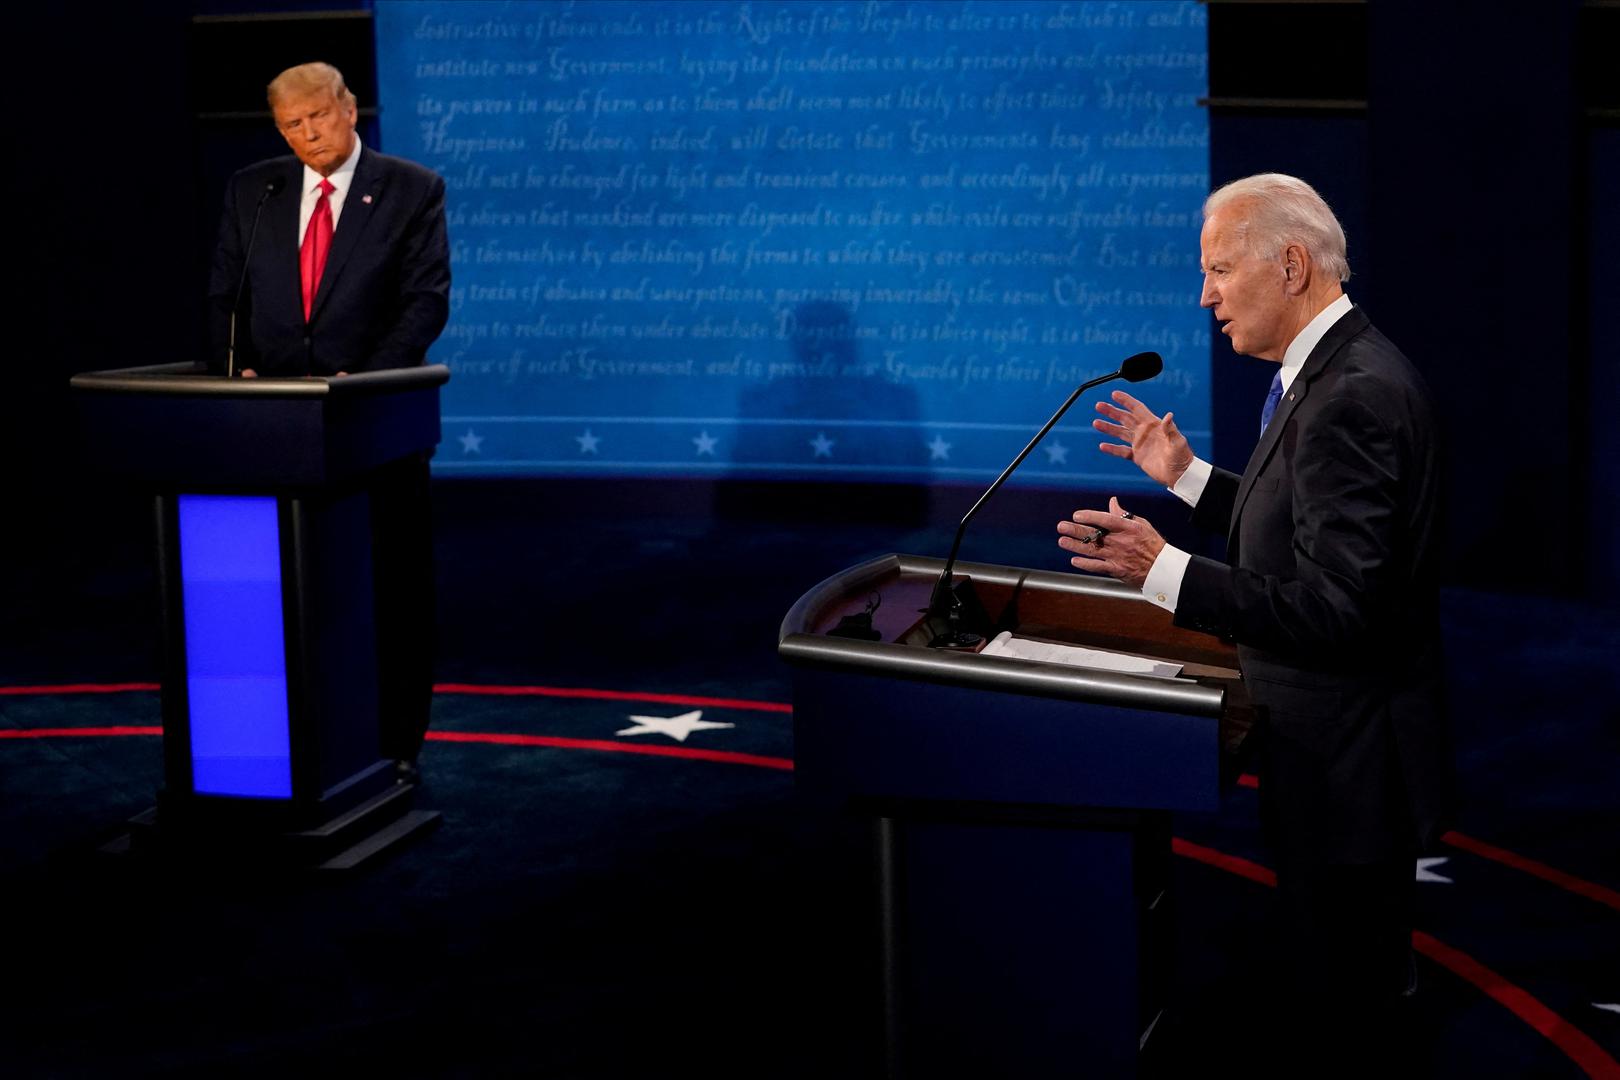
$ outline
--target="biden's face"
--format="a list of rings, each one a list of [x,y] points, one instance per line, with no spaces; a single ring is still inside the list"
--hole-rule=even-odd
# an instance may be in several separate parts
[[[346,161],[354,147],[357,112],[351,99],[346,105],[329,89],[307,95],[286,97],[272,108],[277,128],[295,155],[306,165],[322,176],[328,176]]]
[[[1241,201],[1224,205],[1206,220],[1201,235],[1201,263],[1204,279],[1200,305],[1211,310],[1236,352],[1260,358],[1281,361],[1292,338],[1294,329],[1290,317],[1284,260],[1252,252],[1245,236],[1246,207]]]

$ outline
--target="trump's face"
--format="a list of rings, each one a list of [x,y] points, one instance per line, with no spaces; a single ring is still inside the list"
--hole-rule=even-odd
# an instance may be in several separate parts
[[[295,155],[306,165],[323,176],[328,176],[346,161],[354,147],[357,113],[352,99],[345,105],[329,88],[309,95],[287,97],[278,102],[272,110],[277,128]]]
[[[1243,232],[1247,208],[1241,200],[1222,207],[1206,220],[1201,235],[1201,264],[1204,276],[1200,305],[1211,310],[1237,353],[1280,362],[1297,328],[1293,326],[1288,303],[1288,268],[1286,259],[1252,253]]]

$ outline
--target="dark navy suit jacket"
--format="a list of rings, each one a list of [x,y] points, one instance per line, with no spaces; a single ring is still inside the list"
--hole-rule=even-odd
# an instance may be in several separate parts
[[[1443,695],[1438,610],[1442,477],[1437,425],[1427,388],[1413,365],[1354,307],[1329,330],[1305,362],[1240,476],[1216,469],[1194,512],[1193,521],[1227,535],[1226,563],[1194,556],[1183,582],[1174,621],[1236,641],[1249,694],[1264,710],[1262,796],[1283,841],[1332,862],[1361,863],[1397,857],[1434,840],[1450,813],[1452,764]]]
[[[210,280],[210,367],[223,372],[230,310],[242,269],[256,206],[271,180],[281,179],[281,189],[266,200],[253,249],[237,325],[236,369],[252,368],[263,376],[348,373],[420,364],[448,320],[450,276],[442,178],[417,164],[362,148],[307,324],[304,318],[298,258],[298,222],[303,166],[293,155],[272,159],[241,169],[228,184]]]

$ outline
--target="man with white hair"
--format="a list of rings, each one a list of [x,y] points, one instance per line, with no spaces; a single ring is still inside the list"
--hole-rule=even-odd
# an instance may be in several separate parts
[[[1438,617],[1440,455],[1430,395],[1414,367],[1343,292],[1349,274],[1343,230],[1312,187],[1293,177],[1265,173],[1225,185],[1206,200],[1202,233],[1203,307],[1209,308],[1237,352],[1281,365],[1261,415],[1261,437],[1241,477],[1197,459],[1174,422],[1123,391],[1098,404],[1094,428],[1121,441],[1101,445],[1104,452],[1129,460],[1193,507],[1193,521],[1227,537],[1225,562],[1179,551],[1112,498],[1109,511],[1079,510],[1057,530],[1073,565],[1142,587],[1147,600],[1174,612],[1174,622],[1236,641],[1246,688],[1259,710],[1261,816],[1277,868],[1283,950],[1304,993],[1291,995],[1306,1008],[1343,1019],[1377,1014],[1416,987],[1410,949],[1415,854],[1441,833],[1450,810],[1452,767],[1443,699]]]

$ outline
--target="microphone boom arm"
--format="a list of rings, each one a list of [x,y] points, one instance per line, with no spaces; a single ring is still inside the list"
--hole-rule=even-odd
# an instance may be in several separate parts
[[[1085,392],[1120,377],[1135,382],[1158,375],[1162,362],[1156,354],[1138,354],[1131,357],[1115,372],[1090,380],[1080,385],[972,506],[960,521],[946,565],[934,588],[927,613],[928,619],[943,618],[947,627],[930,642],[931,647],[966,647],[976,644],[980,637],[960,630],[961,601],[953,592],[953,570],[967,525],[982,507]],[[1151,361],[1144,363],[1144,357],[1151,357]]]

